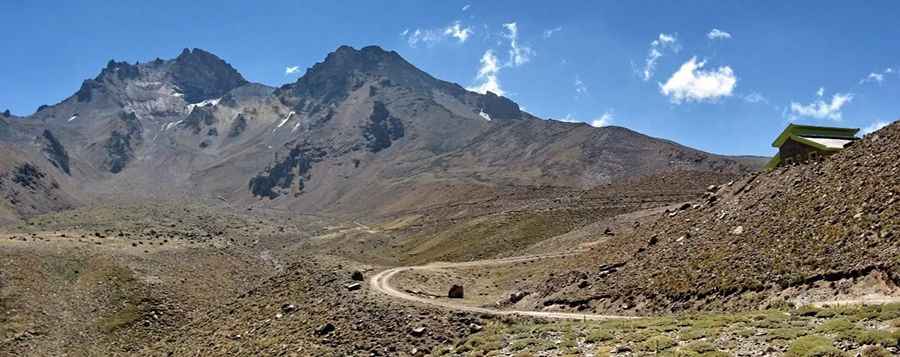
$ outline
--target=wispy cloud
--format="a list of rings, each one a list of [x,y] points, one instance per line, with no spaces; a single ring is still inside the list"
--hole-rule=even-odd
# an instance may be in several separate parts
[[[576,96],[579,96],[586,95],[588,91],[588,89],[584,82],[580,79],[580,76],[576,75],[574,82],[575,92],[576,90]]]
[[[875,83],[879,84],[883,83],[886,79],[888,75],[895,73],[895,69],[889,67],[884,70],[879,72],[871,72],[865,77],[859,81],[859,84],[871,83]]]
[[[553,28],[545,30],[544,29],[543,35],[543,39],[547,39],[551,38],[554,34],[560,31],[562,31],[562,26],[560,26]]]
[[[516,22],[502,24],[507,32],[504,36],[510,40],[510,48],[509,52],[510,58],[510,64],[513,66],[519,66],[525,63],[527,63],[534,54],[534,51],[529,46],[521,45],[518,40],[518,27]]]
[[[728,65],[710,71],[702,70],[706,62],[704,61],[698,63],[696,57],[692,57],[689,61],[685,63],[669,78],[665,84],[659,83],[661,94],[670,97],[672,102],[677,104],[694,101],[714,101],[723,97],[731,96],[738,80],[733,71]]]
[[[417,28],[413,30],[406,29],[401,33],[401,37],[405,38],[409,46],[414,48],[421,44],[428,46],[433,46],[438,43],[449,37],[454,38],[460,43],[464,43],[473,34],[474,30],[470,27],[463,26],[460,21],[456,21],[446,27],[434,29],[423,29]]]
[[[885,121],[881,121],[879,120],[869,125],[862,129],[862,134],[865,135],[874,132],[883,128],[892,123]]]
[[[762,94],[757,92],[753,92],[743,97],[744,100],[749,103],[768,103],[768,100]]]
[[[842,119],[842,108],[853,100],[853,94],[849,93],[843,94],[839,93],[835,93],[829,102],[818,99],[808,104],[802,104],[795,102],[790,102],[790,119],[795,120],[801,118],[828,119],[838,121]]]
[[[882,83],[884,80],[884,75],[880,73],[875,73],[873,72],[868,74],[865,78],[861,79],[859,83],[862,84],[870,82]]]
[[[467,4],[462,7],[462,11],[466,11],[471,8],[471,4]]]
[[[821,97],[824,96],[825,90],[825,88],[824,87],[820,87],[817,91],[816,93],[817,97]]]
[[[457,21],[450,26],[445,29],[444,34],[455,38],[461,43],[465,42],[472,33],[472,28],[464,27]]]
[[[289,66],[285,68],[285,75],[295,74],[295,73],[299,72],[299,66]]]
[[[733,37],[730,33],[720,30],[716,28],[713,28],[707,35],[708,39],[713,40],[721,40],[730,39]]]
[[[650,46],[643,70],[640,73],[641,77],[644,81],[648,81],[654,74],[658,60],[663,56],[663,51],[668,50],[677,53],[680,49],[676,36],[672,34],[660,33],[657,38],[651,42]]]
[[[577,118],[569,112],[565,117],[555,120],[569,123],[584,123],[590,125],[594,127],[603,127],[611,125],[614,121],[615,118],[614,111],[611,109],[605,112],[601,115],[588,122]]]
[[[493,51],[489,49],[483,55],[480,61],[481,64],[476,78],[480,83],[466,89],[483,94],[489,91],[500,96],[504,94],[499,81],[498,76],[501,67],[497,58]]]

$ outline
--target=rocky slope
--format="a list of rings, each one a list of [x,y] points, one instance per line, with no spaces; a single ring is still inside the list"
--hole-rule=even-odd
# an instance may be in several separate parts
[[[96,78],[86,80],[78,92],[58,104],[43,107],[26,118],[1,118],[0,141],[40,153],[58,174],[61,185],[72,195],[88,202],[99,197],[126,199],[147,197],[170,198],[192,197],[224,200],[235,206],[270,207],[295,210],[377,214],[455,200],[482,192],[486,186],[547,184],[583,188],[627,178],[678,170],[692,170],[739,175],[759,167],[758,159],[720,157],[616,127],[600,128],[540,119],[520,110],[518,105],[505,97],[470,92],[458,85],[433,78],[393,52],[372,46],[358,50],[342,45],[295,82],[276,89],[247,81],[228,63],[201,49],[186,50],[174,59],[132,64],[111,60]]]
[[[704,309],[740,309],[791,304],[800,305],[821,301],[873,298],[889,300],[900,297],[897,237],[900,232],[900,159],[900,124],[895,122],[823,161],[779,168],[770,172],[750,175],[727,185],[712,186],[704,198],[667,213],[653,224],[642,226],[633,233],[602,241],[569,273],[547,278],[529,288],[542,296],[537,305],[634,313]]]

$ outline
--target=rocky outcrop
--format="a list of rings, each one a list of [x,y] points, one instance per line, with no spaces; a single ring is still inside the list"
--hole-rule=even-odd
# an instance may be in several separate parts
[[[47,159],[56,167],[67,175],[71,175],[69,161],[69,156],[63,145],[59,141],[52,133],[50,130],[45,129],[42,134],[42,141],[44,142],[42,151]]]
[[[193,134],[195,135],[199,134],[204,127],[212,125],[216,123],[217,119],[213,113],[211,107],[195,107],[185,119],[179,125],[180,128],[190,129]]]
[[[498,118],[520,118],[522,114],[518,105],[514,102],[506,97],[498,96],[491,92],[488,92],[479,98],[478,104],[481,109],[481,111],[489,115],[491,119]]]
[[[375,102],[367,124],[363,128],[363,136],[367,143],[366,145],[369,151],[376,153],[391,146],[392,142],[404,136],[404,127],[402,122],[398,118],[391,116],[384,104],[381,102]]]
[[[272,199],[276,198],[292,188],[297,177],[296,193],[302,192],[304,185],[304,180],[309,180],[309,173],[313,164],[321,159],[326,154],[322,151],[314,149],[303,149],[299,147],[294,147],[286,157],[281,160],[276,159],[276,162],[262,173],[252,178],[249,183],[249,190],[254,196]]]
[[[175,83],[182,91],[185,101],[193,104],[204,100],[221,97],[230,91],[236,88],[248,83],[233,67],[223,60],[216,56],[203,50],[194,48],[193,50],[185,49],[174,61],[171,68],[171,75]]]
[[[237,115],[230,128],[227,136],[230,138],[238,137],[247,127],[247,118],[242,113]]]
[[[117,129],[114,129],[104,145],[106,156],[104,163],[104,167],[110,172],[115,174],[121,172],[134,157],[135,147],[141,143],[142,139],[142,127],[137,117],[134,113],[122,113],[119,117],[120,122]]]

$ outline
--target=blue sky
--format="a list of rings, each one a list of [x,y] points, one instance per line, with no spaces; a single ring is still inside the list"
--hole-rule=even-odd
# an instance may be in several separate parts
[[[175,57],[185,47],[205,48],[230,62],[249,80],[277,86],[292,81],[342,43],[360,47],[373,44],[397,51],[413,64],[435,76],[474,89],[497,89],[539,117],[621,126],[716,153],[770,155],[772,139],[790,122],[866,128],[900,118],[900,28],[895,24],[900,2],[800,1],[619,1],[611,2],[430,1],[355,2],[347,1],[141,1],[38,1],[6,0],[0,4],[5,34],[0,40],[0,106],[22,116],[33,112],[40,104],[53,104],[74,93],[84,79],[94,77],[109,59],[136,61]],[[298,71],[289,74],[285,69],[296,66]]]

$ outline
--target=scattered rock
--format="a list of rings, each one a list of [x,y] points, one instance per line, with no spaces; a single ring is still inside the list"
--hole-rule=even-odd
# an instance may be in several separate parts
[[[737,226],[732,229],[731,234],[736,235],[741,235],[744,233],[744,229],[743,226]]]
[[[322,336],[327,335],[331,333],[336,329],[334,325],[330,323],[325,323],[315,330],[315,334],[318,336]]]
[[[357,282],[358,283],[352,283],[345,286],[347,290],[352,291],[358,290],[361,289],[361,284]]]
[[[514,304],[520,301],[526,296],[528,295],[528,293],[523,291],[518,291],[511,294],[510,293],[509,300],[510,304]]]
[[[282,312],[286,313],[290,313],[295,312],[298,308],[296,305],[292,304],[285,304],[281,306],[281,308]]]
[[[418,327],[410,330],[410,335],[414,336],[415,337],[419,337],[423,336],[426,331],[426,328],[424,327]]]
[[[462,285],[452,285],[448,293],[448,298],[460,299],[464,298],[464,289]]]
[[[351,279],[357,281],[363,281],[364,279],[363,273],[362,272],[357,270],[352,272]]]

